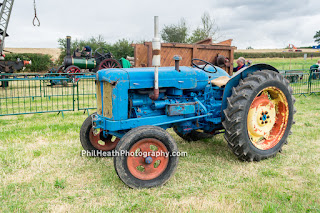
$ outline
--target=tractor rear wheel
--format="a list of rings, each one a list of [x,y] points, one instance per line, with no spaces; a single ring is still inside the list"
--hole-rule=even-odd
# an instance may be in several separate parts
[[[99,66],[98,70],[112,68],[120,68],[122,67],[118,61],[114,59],[108,58],[110,59],[105,59],[102,61],[101,62],[99,65]]]
[[[288,82],[282,75],[273,71],[266,70],[254,72],[243,80],[241,80],[238,86],[233,88],[232,95],[227,99],[228,105],[224,111],[225,119],[222,123],[225,129],[225,138],[233,152],[239,159],[247,161],[259,161],[270,157],[274,157],[282,148],[286,141],[293,123],[293,115],[296,111],[293,105],[295,100],[292,94],[293,91]]]
[[[213,135],[208,133],[202,132],[196,130],[192,130],[190,133],[184,134],[180,133],[176,127],[173,127],[173,129],[177,135],[181,137],[183,139],[189,142],[194,141],[202,140],[204,139],[208,139],[213,137]]]
[[[132,188],[147,188],[160,186],[166,183],[174,173],[178,164],[178,157],[170,155],[173,153],[177,153],[178,151],[177,145],[171,135],[162,128],[154,126],[142,126],[133,129],[126,133],[121,139],[116,148],[116,153],[128,153],[128,155],[124,154],[114,157],[114,167],[120,179],[127,185]],[[170,153],[167,157],[164,153]]]
[[[87,118],[82,125],[80,131],[80,139],[82,147],[87,151],[96,151],[100,150],[105,152],[109,152],[115,149],[115,148],[117,144],[120,140],[119,138],[114,138],[113,136],[109,135],[105,138],[102,130],[96,132],[92,126],[92,116],[96,114],[97,113],[94,113],[88,117]]]

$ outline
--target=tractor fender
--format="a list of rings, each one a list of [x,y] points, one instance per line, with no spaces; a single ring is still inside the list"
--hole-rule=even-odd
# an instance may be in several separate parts
[[[224,111],[227,107],[227,98],[231,96],[232,94],[232,88],[237,86],[239,84],[240,80],[245,78],[251,73],[262,70],[269,70],[274,71],[279,73],[279,71],[277,69],[270,65],[266,64],[256,64],[249,67],[246,67],[240,70],[234,75],[231,78],[226,85],[224,89],[222,101],[221,118],[222,121],[224,121],[224,116],[223,109]]]

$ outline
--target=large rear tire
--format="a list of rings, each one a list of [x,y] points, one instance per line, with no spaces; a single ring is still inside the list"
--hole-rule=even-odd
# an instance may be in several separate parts
[[[273,71],[266,70],[254,72],[250,75],[240,82],[238,86],[233,88],[232,95],[227,99],[228,105],[224,111],[225,119],[222,123],[225,129],[225,138],[233,152],[240,160],[249,161],[258,161],[275,156],[282,148],[286,141],[293,123],[293,115],[296,111],[293,106],[295,99],[292,95],[293,91],[288,82],[282,75]]]

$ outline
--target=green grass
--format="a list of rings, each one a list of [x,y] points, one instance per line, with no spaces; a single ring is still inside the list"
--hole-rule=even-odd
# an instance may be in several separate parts
[[[124,185],[117,176],[113,166],[113,158],[101,158],[81,157],[79,153],[82,149],[79,139],[79,129],[87,115],[82,112],[66,112],[63,119],[61,115],[57,115],[53,113],[29,115],[0,117],[0,212],[39,212],[43,211],[64,212],[116,212],[120,211],[157,212],[205,211],[226,212],[232,211],[241,212],[320,212],[320,133],[320,96],[297,97],[296,107],[298,111],[295,116],[296,123],[293,127],[293,135],[289,137],[289,144],[274,158],[258,162],[249,163],[238,161],[228,147],[222,135],[217,136],[212,139],[189,143],[179,138],[172,130],[168,130],[177,142],[180,151],[188,152],[188,156],[180,158],[178,169],[176,173],[168,183],[162,187],[149,189],[133,190]]]
[[[269,64],[275,67],[280,70],[292,70],[296,69],[301,70],[309,70],[310,66],[317,63],[317,62],[320,58],[314,57],[313,57],[312,61],[311,58],[307,58],[307,60],[304,60],[304,58],[291,58],[293,59],[287,58],[257,58],[249,59],[251,58],[246,58],[246,60],[253,60],[251,61],[255,64],[260,63],[264,63]],[[236,61],[236,59],[235,58],[234,65],[235,66],[237,66]]]

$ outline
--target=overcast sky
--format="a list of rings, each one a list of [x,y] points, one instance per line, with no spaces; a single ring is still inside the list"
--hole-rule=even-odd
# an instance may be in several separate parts
[[[174,0],[160,0],[156,1],[148,0],[117,0],[113,1],[107,0],[36,0],[38,16],[41,22],[41,27],[33,27],[32,22],[34,14],[33,5],[33,0],[15,0],[14,6],[8,30],[10,37],[6,38],[6,47],[16,47],[53,48],[58,47],[57,39],[70,35],[74,38],[86,39],[92,36],[102,35],[107,42],[114,42],[122,38],[127,38],[134,41],[151,40],[153,35],[153,16],[158,15],[160,20],[160,28],[165,25],[176,24],[181,17],[185,18],[191,31],[201,23],[201,15],[207,11],[215,20],[220,30],[221,40],[232,38],[234,45],[241,49],[251,46],[256,49],[261,48],[282,48],[291,43],[297,46],[314,45],[313,37],[316,31],[320,29],[320,8],[319,0],[243,0],[239,1],[233,0]]]

